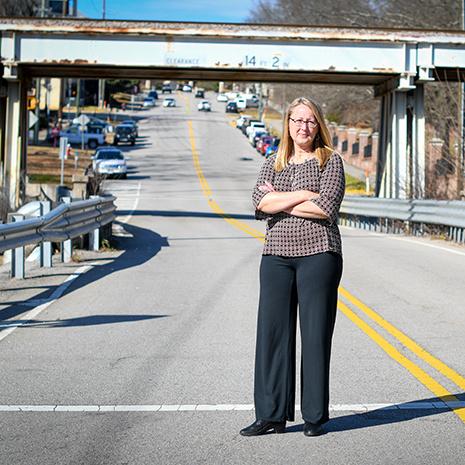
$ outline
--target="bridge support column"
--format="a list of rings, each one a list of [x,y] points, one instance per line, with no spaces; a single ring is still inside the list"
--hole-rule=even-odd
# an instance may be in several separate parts
[[[375,192],[376,196],[387,198],[422,198],[424,194],[425,164],[425,129],[424,106],[424,86],[420,84],[413,89],[406,91],[394,91],[382,97],[380,125],[380,140],[378,148],[378,154],[377,175]]]
[[[7,91],[6,117],[5,126],[4,149],[5,156],[4,163],[3,183],[4,197],[9,203],[10,209],[16,209],[20,206],[21,196],[21,177],[25,169],[27,146],[27,127],[26,123],[27,113],[27,94],[26,88],[19,80],[8,80]]]

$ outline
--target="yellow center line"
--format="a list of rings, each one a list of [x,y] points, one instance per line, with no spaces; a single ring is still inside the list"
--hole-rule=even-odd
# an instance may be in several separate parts
[[[393,346],[346,306],[340,301],[338,301],[338,308],[352,321],[374,341],[392,358],[400,364],[416,377],[419,381],[445,403],[454,402],[460,402],[458,398],[453,395],[413,362],[404,356]],[[455,407],[452,405],[447,405],[462,419],[465,423],[465,408],[461,407]]]
[[[189,108],[189,101],[187,97],[185,97],[178,89],[178,94],[181,98],[185,100],[186,104],[186,112],[188,115],[190,111]]]
[[[462,389],[465,390],[465,378],[464,378],[439,360],[427,352],[407,336],[385,320],[373,310],[364,304],[345,290],[340,287],[339,292],[347,299],[363,312],[371,319],[387,331],[398,340],[406,347],[423,360],[436,369]]]
[[[374,341],[392,358],[405,368],[436,396],[444,402],[465,422],[465,407],[456,407],[452,403],[461,401],[451,393],[413,362],[404,356],[391,344],[367,324],[343,303],[338,299],[338,308],[353,322]],[[465,389],[465,379],[443,363],[428,353],[408,337],[385,320],[379,315],[341,287],[338,292],[368,316],[373,321],[378,324],[414,353],[463,389]],[[228,222],[263,242],[265,235],[228,215],[221,209],[213,199],[209,187],[200,167],[194,136],[192,121],[189,121],[189,129],[194,165],[205,195],[211,208],[219,215]]]

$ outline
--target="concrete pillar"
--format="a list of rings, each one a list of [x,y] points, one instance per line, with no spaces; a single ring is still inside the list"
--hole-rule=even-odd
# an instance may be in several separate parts
[[[12,209],[16,209],[19,205],[19,197],[21,162],[21,134],[20,130],[21,110],[21,85],[19,81],[8,81],[5,133],[5,148],[4,183],[5,195]]]
[[[344,156],[346,154],[346,150],[343,150],[343,145],[347,140],[347,135],[346,126],[342,125],[337,126],[338,140],[338,144],[337,149],[338,153],[339,153]]]
[[[348,156],[352,156],[353,154],[353,145],[356,141],[357,137],[357,132],[355,128],[349,128],[347,132],[348,150],[347,152]]]

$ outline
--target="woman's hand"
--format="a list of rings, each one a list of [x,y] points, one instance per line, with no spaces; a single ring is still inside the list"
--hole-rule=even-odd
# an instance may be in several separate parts
[[[268,181],[265,181],[265,185],[259,187],[259,190],[267,192],[276,192],[273,185]]]

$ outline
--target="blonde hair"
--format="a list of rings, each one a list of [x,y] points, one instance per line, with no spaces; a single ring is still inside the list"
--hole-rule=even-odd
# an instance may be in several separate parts
[[[309,98],[303,97],[299,97],[291,103],[286,113],[283,130],[283,135],[277,150],[277,154],[274,168],[277,173],[283,169],[288,167],[288,161],[294,146],[289,130],[289,119],[292,112],[297,106],[302,104],[306,106],[312,111],[318,122],[319,130],[313,142],[313,151],[318,159],[320,172],[334,151],[333,146],[328,128],[326,124],[322,110],[318,103]]]

